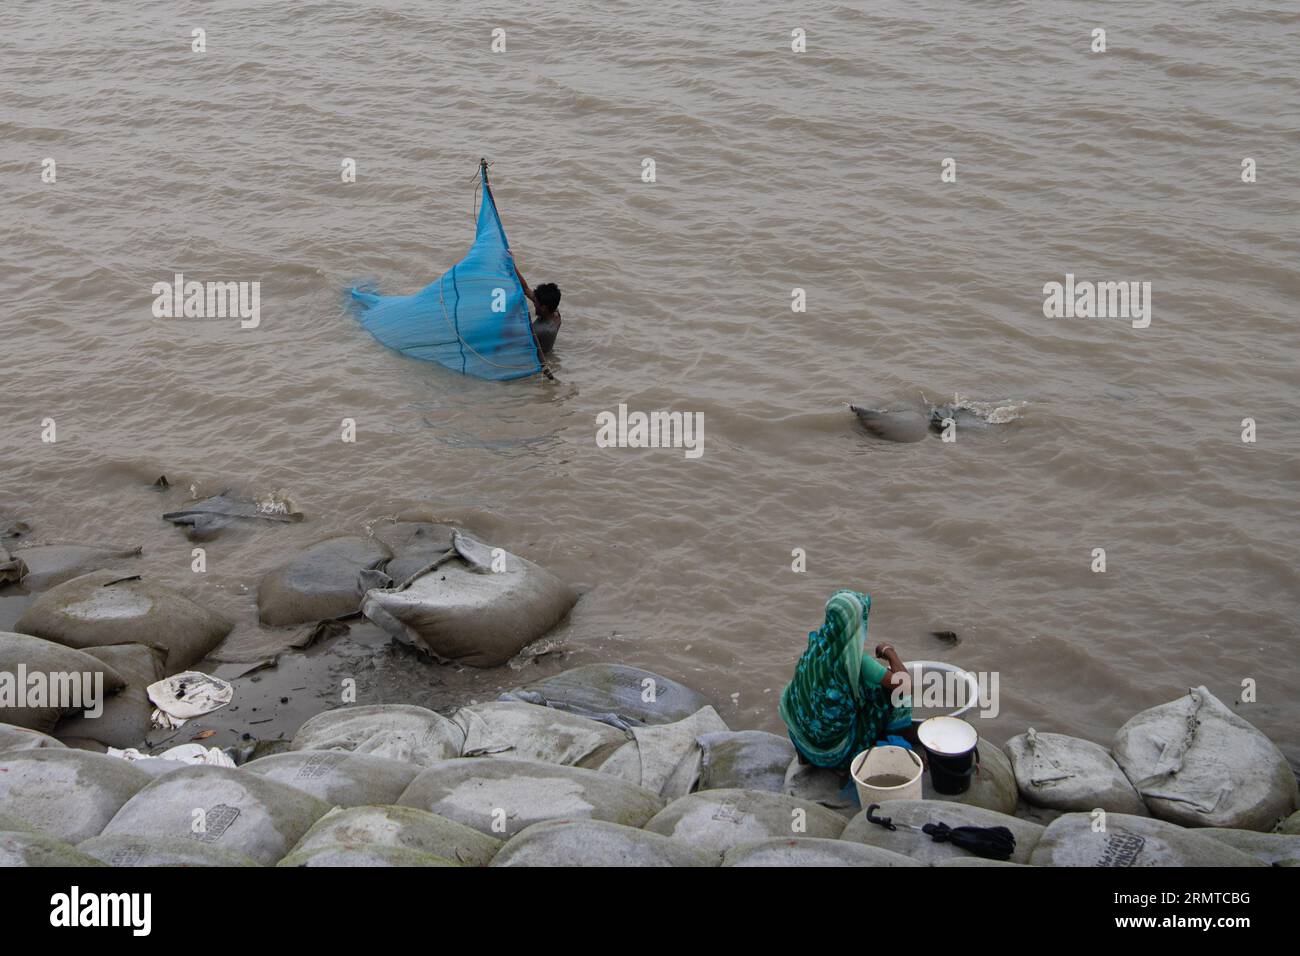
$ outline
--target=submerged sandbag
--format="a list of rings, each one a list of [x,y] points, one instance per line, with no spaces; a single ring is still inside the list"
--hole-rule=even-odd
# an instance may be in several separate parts
[[[0,722],[0,753],[12,750],[24,750],[42,748],[63,748],[65,745],[54,737],[42,732],[28,728]]]
[[[126,803],[103,831],[103,835],[190,839],[249,857],[256,862],[268,866],[281,860],[314,822],[330,809],[329,805],[295,788],[261,776],[226,767],[201,765],[184,767],[153,780]]]
[[[441,565],[404,585],[368,590],[361,606],[362,613],[392,636],[428,649],[436,658],[483,668],[505,663],[524,646],[554,628],[578,599],[575,592],[551,573],[515,555],[491,547],[458,532],[454,536],[455,548]]]
[[[293,849],[294,855],[340,845],[385,846],[428,854],[468,866],[486,866],[501,847],[501,841],[462,824],[430,812],[409,806],[384,805],[334,809],[318,820]]]
[[[845,822],[842,817],[817,804],[774,793],[733,789],[700,791],[673,801],[645,825],[646,829],[719,854],[741,844],[776,838],[797,839],[818,837],[833,839],[839,837]]]
[[[140,643],[156,649],[164,654],[164,669],[166,676],[185,670],[204,657],[231,631],[231,623],[202,607],[180,593],[143,578],[118,571],[106,570],[88,573],[57,586],[40,596],[25,612],[15,626],[15,630],[78,649],[109,645]]]
[[[666,800],[673,800],[695,790],[699,782],[703,757],[700,739],[707,735],[727,732],[726,724],[711,706],[706,705],[694,714],[673,723],[649,725],[632,725],[631,730],[632,738],[598,767],[602,773],[609,773],[654,792]]]
[[[976,855],[949,842],[936,843],[929,834],[905,828],[902,824],[919,827],[929,823],[942,822],[955,829],[960,826],[990,827],[1003,825],[1013,833],[1016,845],[1010,860],[1016,863],[1027,863],[1044,830],[1042,826],[1008,815],[969,805],[929,800],[891,800],[881,805],[875,815],[893,820],[899,829],[891,831],[866,819],[867,811],[860,812],[845,827],[840,839],[867,844],[900,853],[925,864],[934,864],[950,858]]]
[[[1204,828],[1195,832],[1235,848],[1273,866],[1300,866],[1300,835],[1289,835],[1281,833],[1262,833],[1257,831],[1236,829]]]
[[[377,525],[373,530],[374,536],[391,551],[393,558],[384,569],[394,585],[399,585],[440,557],[452,551],[452,538],[457,529],[450,525],[427,522],[399,522]]]
[[[366,844],[324,844],[308,850],[296,850],[278,863],[278,867],[430,867],[460,866],[456,862],[431,854],[408,848]]]
[[[370,754],[423,766],[460,756],[464,743],[464,731],[451,720],[425,708],[412,705],[390,704],[345,707],[319,713],[303,724],[293,738],[291,750],[339,750]]]
[[[1185,826],[1207,826],[1268,831],[1297,808],[1297,781],[1285,757],[1267,737],[1202,686],[1175,700],[1139,713],[1118,730],[1112,751],[1117,762],[1155,817]]]
[[[520,700],[590,717],[621,726],[667,724],[687,718],[709,704],[706,698],[680,683],[646,670],[621,664],[593,664],[575,668],[526,684],[503,695],[502,699]]]
[[[123,561],[141,555],[142,547],[126,548],[122,547],[53,544],[28,546],[10,552],[11,558],[23,563],[18,582],[29,591],[42,591],[94,570],[122,565]]]
[[[123,760],[82,750],[41,748],[0,754],[0,804],[5,813],[26,823],[33,828],[70,843],[77,843],[100,833],[122,806],[150,782],[150,777]]]
[[[904,855],[880,848],[838,839],[817,838],[795,839],[781,838],[741,844],[727,851],[721,863],[724,867],[918,867],[923,865]]]
[[[699,790],[722,789],[762,790],[778,793],[782,792],[788,767],[796,752],[789,738],[761,731],[749,730],[734,732],[714,733],[701,736],[699,742],[702,749],[702,759],[699,784]]]
[[[0,868],[15,867],[97,867],[103,865],[99,860],[85,854],[67,843],[43,833],[35,832],[10,832],[0,831]]]
[[[628,734],[600,722],[521,702],[493,701],[462,707],[452,718],[464,733],[461,755],[466,757],[501,756],[581,767],[595,768],[628,740]]]
[[[141,643],[88,648],[85,652],[111,666],[125,679],[127,685],[105,700],[102,714],[98,717],[72,715],[60,721],[55,731],[61,737],[93,739],[105,745],[121,749],[135,747],[143,742],[152,729],[151,717],[154,707],[146,689],[162,676],[162,659],[160,653]]]
[[[227,490],[218,495],[189,503],[175,511],[163,514],[163,519],[181,527],[191,541],[209,540],[228,527],[243,522],[260,522],[287,523],[301,521],[303,517],[288,500],[273,497],[263,500],[239,499]]]
[[[282,626],[342,617],[358,612],[365,588],[362,583],[362,572],[381,568],[392,554],[381,542],[363,536],[339,536],[326,539],[310,546],[289,561],[266,574],[259,585],[257,600],[260,621],[267,625]]]
[[[106,703],[109,695],[125,686],[125,679],[112,666],[86,653],[27,634],[0,632],[0,722],[50,734],[61,717],[90,708],[97,709]]]
[[[697,849],[659,834],[610,822],[594,820],[555,820],[532,824],[506,842],[492,862],[493,867],[646,867],[717,866],[717,855]]]
[[[113,867],[247,867],[260,865],[246,856],[203,843],[197,839],[183,838],[147,838],[125,835],[101,835],[82,842],[76,849],[101,863]]]
[[[413,806],[452,819],[491,836],[509,837],[534,823],[552,819],[598,819],[639,828],[662,808],[662,801],[651,792],[608,775],[581,768],[504,758],[461,758],[436,763],[421,773],[397,802],[404,806]]]
[[[1027,733],[1012,738],[1007,745],[1019,791],[1027,802],[1057,810],[1084,812],[1099,808],[1107,811],[1146,816],[1147,810],[1136,790],[1106,749],[1089,741],[1056,733],[1040,733],[1031,728]]]
[[[1048,826],[1028,861],[1037,866],[1101,867],[1226,866],[1262,866],[1267,864],[1222,842],[1216,841],[1199,830],[1189,830],[1161,820],[1115,813],[1105,814],[1105,831],[1094,831],[1094,814],[1081,812],[1063,815]]]
[[[1007,814],[1014,814],[1018,801],[1018,790],[1011,762],[1001,749],[982,738],[978,743],[979,759],[967,790],[960,794],[941,794],[934,790],[930,773],[926,772],[922,779],[922,799],[959,803]]]
[[[296,750],[285,753],[263,757],[244,764],[241,769],[299,789],[333,806],[344,807],[391,804],[397,799],[419,772],[419,765],[372,754],[330,750]]]

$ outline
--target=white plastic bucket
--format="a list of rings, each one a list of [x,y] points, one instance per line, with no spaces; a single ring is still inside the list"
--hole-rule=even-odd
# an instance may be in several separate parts
[[[864,809],[873,803],[882,803],[889,800],[922,799],[922,785],[923,763],[919,755],[907,748],[890,745],[880,745],[858,754],[851,763],[850,769],[858,794],[861,805]],[[866,783],[869,778],[888,774],[907,778],[905,783],[887,787],[873,786]]]

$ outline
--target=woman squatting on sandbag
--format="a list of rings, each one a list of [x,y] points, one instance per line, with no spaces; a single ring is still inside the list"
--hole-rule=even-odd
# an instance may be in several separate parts
[[[870,600],[869,595],[846,589],[836,591],[826,603],[825,621],[820,629],[809,634],[808,646],[797,663],[793,679],[784,690],[778,707],[801,761],[845,773],[856,755],[882,742],[910,746],[904,737],[911,738],[912,708],[910,676],[892,646],[880,645],[875,652],[886,664],[864,655]]]

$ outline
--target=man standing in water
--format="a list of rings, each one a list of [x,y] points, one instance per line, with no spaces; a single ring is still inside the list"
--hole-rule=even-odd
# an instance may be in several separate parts
[[[561,298],[561,291],[555,283],[545,283],[532,290],[520,272],[511,252],[511,260],[524,293],[533,304],[536,314],[531,326],[543,354],[551,353],[561,324],[561,316],[558,308]]]

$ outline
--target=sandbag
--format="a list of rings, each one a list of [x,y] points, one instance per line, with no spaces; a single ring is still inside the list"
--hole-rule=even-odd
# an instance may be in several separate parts
[[[0,723],[0,753],[13,750],[22,750],[42,748],[63,748],[65,745],[54,737],[36,730],[9,724]]]
[[[372,754],[329,750],[297,750],[264,757],[245,763],[241,769],[299,789],[333,806],[344,807],[391,804],[397,799],[419,772],[420,768],[414,764]]]
[[[844,818],[819,805],[770,792],[720,789],[696,792],[673,801],[646,824],[646,829],[719,854],[741,844],[776,838],[838,838],[844,827]]]
[[[938,867],[1023,867],[1031,865],[1018,863],[1007,860],[998,860],[972,856],[966,857],[956,857],[938,861],[931,865]]]
[[[717,855],[703,851],[653,832],[599,820],[554,820],[531,825],[507,841],[493,860],[491,866],[542,867],[640,867],[717,866]]]
[[[109,645],[139,643],[159,650],[164,656],[164,676],[181,672],[199,661],[231,631],[231,623],[175,591],[135,575],[112,570],[90,572],[59,585],[41,595],[18,620],[14,630],[78,649]]]
[[[725,867],[918,867],[923,865],[902,854],[872,846],[854,843],[839,839],[815,838],[796,839],[781,838],[737,845],[727,851],[721,863]]]
[[[98,867],[103,865],[99,860],[83,853],[69,844],[39,832],[10,832],[0,831],[0,868],[13,867]]]
[[[491,836],[509,838],[531,824],[552,819],[598,819],[639,828],[662,808],[662,802],[655,794],[608,775],[581,768],[505,758],[461,758],[440,762],[423,771],[400,798],[399,805],[412,806],[452,819]]]
[[[257,599],[260,620],[265,625],[282,626],[342,617],[358,612],[364,590],[361,572],[381,569],[391,556],[390,550],[379,541],[361,536],[337,536],[315,543],[284,564],[267,573],[260,582]]]
[[[383,846],[414,851],[435,856],[467,866],[485,867],[501,847],[501,841],[450,819],[410,806],[385,805],[334,809],[318,820],[293,849],[295,855],[339,845]]]
[[[629,735],[600,722],[521,702],[492,701],[462,707],[452,718],[465,735],[461,755],[466,757],[501,756],[581,767],[595,768],[628,740]]]
[[[45,590],[94,570],[123,565],[123,560],[140,556],[142,547],[130,548],[59,544],[27,546],[10,552],[11,558],[22,563],[22,569],[18,579],[22,586],[32,592]]]
[[[106,704],[110,695],[125,686],[125,679],[113,667],[86,653],[26,634],[0,632],[0,722],[49,734],[62,716],[82,711],[76,703],[89,704],[88,696],[95,697],[98,705]],[[33,675],[40,675],[43,689],[32,683]],[[90,675],[89,688],[83,675]]]
[[[720,789],[762,790],[777,793],[782,793],[788,767],[796,752],[789,738],[761,731],[749,730],[745,731],[706,734],[699,738],[702,754],[699,790]]]
[[[1017,786],[1024,799],[1033,804],[1063,811],[1087,812],[1098,808],[1113,812],[1143,816],[1148,814],[1142,800],[1119,766],[1104,748],[1089,741],[1054,733],[1040,733],[1031,728],[1026,734],[1018,735],[1007,742]]]
[[[1199,830],[1188,830],[1158,819],[1113,813],[1105,814],[1105,831],[1093,832],[1094,814],[1081,812],[1063,815],[1048,826],[1028,861],[1037,866],[1100,867],[1229,866],[1262,866],[1267,865],[1248,854],[1209,837]]]
[[[626,781],[643,787],[670,801],[694,791],[699,783],[703,754],[699,741],[702,736],[727,732],[726,724],[711,706],[707,705],[688,717],[668,724],[636,725],[631,726],[632,738],[599,766],[600,771],[618,776]]]
[[[847,819],[855,815],[860,809],[856,788],[849,774],[803,762],[796,755],[787,768],[782,790],[785,795],[817,803],[842,815]]]
[[[1277,833],[1263,833],[1251,830],[1204,828],[1195,832],[1228,845],[1273,866],[1300,866],[1300,836]]]
[[[399,522],[377,525],[373,530],[374,536],[391,551],[393,557],[384,569],[394,585],[400,585],[413,575],[452,550],[452,538],[457,529],[449,525],[429,522]]]
[[[329,805],[295,788],[242,770],[206,765],[187,766],[153,780],[126,803],[103,830],[103,835],[188,839],[246,856],[263,865],[272,865],[284,857],[310,826],[330,809]],[[203,831],[195,832],[196,811],[202,809]]]
[[[1300,810],[1286,818],[1278,827],[1278,832],[1286,834],[1300,834]]]
[[[551,573],[515,555],[502,551],[494,557],[492,548],[458,532],[453,537],[455,548],[441,565],[404,585],[367,591],[361,606],[362,613],[392,636],[427,649],[439,659],[485,668],[505,663],[524,646],[554,628],[578,600],[575,592]],[[505,570],[493,571],[494,561]]]
[[[76,849],[101,863],[113,867],[249,867],[260,865],[246,856],[203,843],[196,839],[152,838],[118,835],[101,835],[82,842]]]
[[[1206,826],[1268,831],[1297,808],[1297,781],[1283,754],[1267,737],[1202,686],[1175,700],[1139,713],[1119,729],[1112,750],[1115,759],[1155,817],[1185,826]]]
[[[978,744],[979,760],[967,791],[960,794],[941,794],[934,790],[930,773],[926,772],[922,779],[922,799],[959,803],[982,808],[1005,814],[1014,814],[1018,801],[1018,790],[1011,762],[1003,751],[987,740],[981,739]]]
[[[389,704],[385,705],[350,706],[323,712],[311,718],[300,727],[291,744],[292,750],[341,750],[369,754],[426,766],[460,755],[464,744],[464,731],[451,720],[425,708],[412,705]]]
[[[40,748],[0,754],[0,805],[6,813],[51,836],[74,844],[100,833],[122,806],[150,782],[149,776],[122,760],[81,750]]]
[[[408,848],[365,844],[324,844],[311,849],[293,852],[278,863],[279,867],[430,867],[453,867],[459,864],[441,857]]]
[[[111,666],[125,679],[127,685],[106,699],[102,714],[96,718],[74,715],[61,719],[54,732],[61,737],[93,739],[105,745],[121,749],[136,747],[144,741],[152,729],[151,715],[155,706],[147,694],[147,688],[162,676],[162,659],[160,653],[141,643],[88,648],[85,652]]]
[[[852,818],[842,832],[841,839],[871,845],[903,854],[923,864],[932,865],[946,859],[976,855],[949,842],[937,843],[926,833],[905,828],[902,824],[920,827],[928,823],[942,822],[955,829],[960,826],[990,827],[1003,825],[1013,833],[1016,845],[1010,860],[1016,863],[1027,863],[1044,830],[1042,826],[1008,815],[969,805],[928,800],[892,800],[882,804],[876,815],[890,819],[900,827],[893,831],[868,821],[864,810]]]
[[[646,670],[621,664],[593,664],[575,668],[524,685],[502,695],[502,699],[520,700],[590,717],[620,726],[667,724],[687,718],[709,704],[706,698],[680,683]]]

